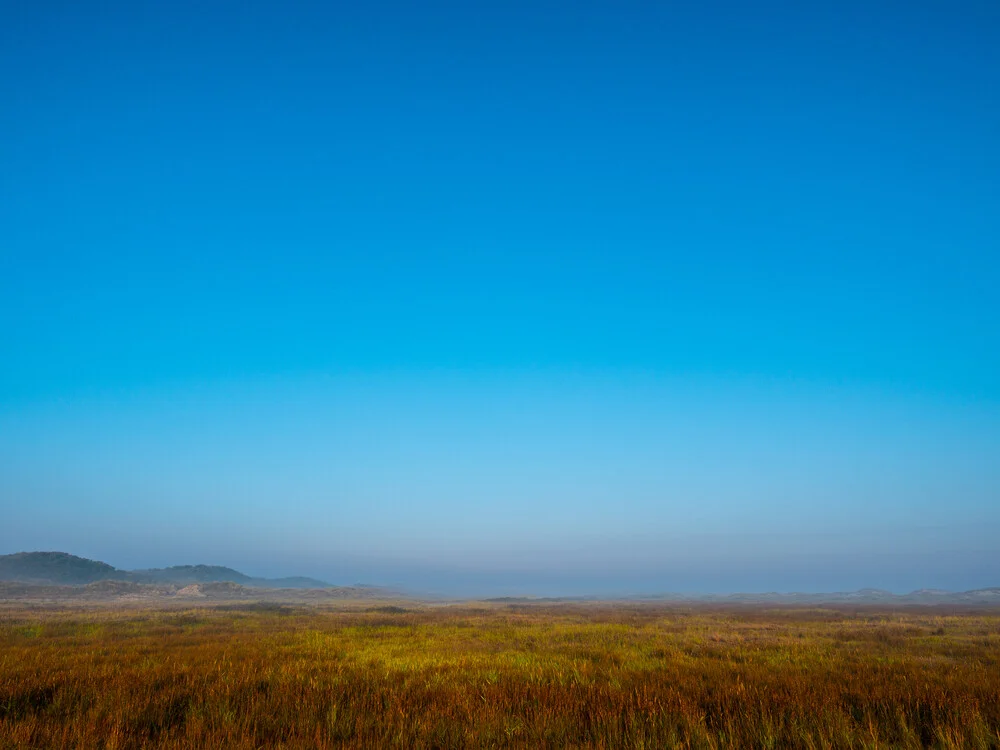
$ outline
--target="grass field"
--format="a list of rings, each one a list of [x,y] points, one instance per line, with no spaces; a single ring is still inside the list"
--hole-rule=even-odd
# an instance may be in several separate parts
[[[689,607],[633,604],[400,606],[364,605],[348,610],[251,605],[189,609],[0,609],[0,747],[158,748],[363,747],[805,747],[1000,747],[1000,614],[911,609],[903,611]]]

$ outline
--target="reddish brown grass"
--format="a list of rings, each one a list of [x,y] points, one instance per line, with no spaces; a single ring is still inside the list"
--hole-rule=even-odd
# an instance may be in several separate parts
[[[565,606],[455,607],[338,611],[316,609],[72,610],[0,610],[0,747],[146,748],[375,747],[793,747],[887,747],[1000,748],[1000,614],[921,611],[847,613],[829,610],[686,609],[651,605],[569,605]]]

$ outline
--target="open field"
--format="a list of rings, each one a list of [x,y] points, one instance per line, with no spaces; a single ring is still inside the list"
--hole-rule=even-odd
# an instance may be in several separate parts
[[[326,607],[244,603],[193,608],[49,607],[0,604],[0,748],[430,747],[1000,747],[1000,612],[932,608],[866,609],[723,607],[638,604],[471,604],[439,606],[361,602]]]

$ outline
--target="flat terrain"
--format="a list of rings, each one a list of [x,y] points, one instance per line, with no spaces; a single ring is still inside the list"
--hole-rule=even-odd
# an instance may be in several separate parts
[[[180,607],[36,606],[0,603],[0,747],[156,748],[365,747],[907,747],[1000,748],[1000,610],[723,607],[625,603],[429,605],[362,601],[337,605],[219,604]]]

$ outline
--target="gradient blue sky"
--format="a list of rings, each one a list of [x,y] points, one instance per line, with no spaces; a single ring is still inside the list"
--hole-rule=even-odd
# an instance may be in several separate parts
[[[1000,585],[1000,3],[970,2],[39,3],[0,2],[0,552],[59,548],[129,568],[192,562],[227,564],[261,575],[298,574],[463,593],[595,593]]]

